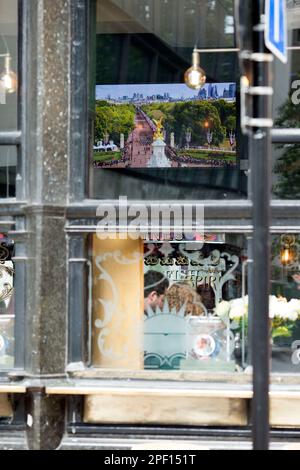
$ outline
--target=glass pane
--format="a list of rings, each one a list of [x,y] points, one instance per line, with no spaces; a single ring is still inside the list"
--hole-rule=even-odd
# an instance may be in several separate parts
[[[17,84],[18,54],[18,0],[0,0],[0,131],[17,130]]]
[[[201,53],[201,66],[205,71],[207,82],[200,90],[191,89],[184,82],[184,74],[191,65],[191,56],[195,44],[200,48],[234,48],[233,1],[157,0],[138,2],[134,0],[104,0],[97,2],[96,25],[96,41],[92,41],[94,45],[95,78],[92,82],[91,96],[95,95],[95,102],[90,105],[94,120],[94,133],[91,144],[92,152],[91,197],[112,198],[124,195],[132,199],[196,199],[242,198],[247,196],[247,148],[241,138],[236,118],[239,112],[239,97],[236,80],[239,75],[237,55],[233,52],[221,53]]]
[[[271,336],[272,340],[272,372],[285,372],[300,373],[300,366],[300,304],[300,236],[293,234],[274,235],[272,242],[272,295],[270,303]]]
[[[92,364],[100,368],[157,371],[225,371],[230,372],[241,371],[247,367],[246,340],[247,323],[243,312],[248,302],[246,294],[247,239],[242,235],[212,234],[196,235],[188,241],[168,241],[155,237],[147,240],[125,237],[102,239],[95,234],[92,239],[93,276]],[[228,315],[231,307],[233,317]]]
[[[277,199],[300,199],[300,144],[287,144],[285,145],[273,145],[273,180],[272,178],[273,186],[273,197]]]
[[[0,369],[12,368],[14,364],[14,320],[15,316],[14,305],[14,267],[12,259],[14,251],[14,242],[8,238],[6,234],[0,234]]]
[[[13,146],[0,146],[0,198],[4,198],[15,197],[16,168],[17,162],[17,148]]]
[[[290,47],[288,64],[282,64],[279,60],[275,59],[274,74],[275,81],[274,108],[275,126],[283,128],[300,128],[300,113],[299,109],[300,101],[300,1],[287,1],[288,12],[289,44]],[[299,153],[300,146],[289,144],[287,145],[274,145],[273,150],[273,197],[284,199],[298,199],[300,196],[300,168],[299,163],[300,151]]]
[[[275,81],[274,108],[275,123],[277,127],[300,127],[299,111],[300,85],[300,5],[299,1],[289,0],[287,4],[288,32],[288,43],[291,48],[289,52],[288,64],[282,64],[279,60],[275,59],[275,64],[274,77]]]

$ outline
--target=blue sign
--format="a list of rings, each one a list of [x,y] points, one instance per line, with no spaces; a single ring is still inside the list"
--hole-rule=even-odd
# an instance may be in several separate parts
[[[288,56],[287,55],[287,27],[286,4],[286,0],[266,0],[266,17],[265,40],[266,47],[280,60],[284,63],[287,63]]]

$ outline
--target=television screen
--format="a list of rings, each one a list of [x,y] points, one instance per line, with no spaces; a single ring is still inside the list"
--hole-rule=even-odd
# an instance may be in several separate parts
[[[108,85],[96,85],[96,99],[93,156],[93,166],[103,168],[176,168],[192,167],[215,168],[235,168],[237,164],[236,145],[236,83],[208,83],[198,91],[190,89],[184,84]]]

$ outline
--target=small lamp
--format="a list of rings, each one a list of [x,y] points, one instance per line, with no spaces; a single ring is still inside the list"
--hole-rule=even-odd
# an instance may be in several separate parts
[[[0,57],[4,57],[4,70],[0,77],[0,80],[4,89],[5,89],[7,93],[12,93],[16,92],[18,86],[18,82],[16,73],[12,71],[11,66],[11,54],[8,53],[0,55]]]
[[[281,238],[281,245],[280,256],[281,264],[285,266],[290,264],[294,262],[296,259],[297,255],[295,247],[295,236],[293,235],[282,235]]]
[[[184,79],[187,86],[193,89],[199,89],[205,85],[206,81],[206,77],[205,72],[200,66],[200,54],[194,49],[192,56],[192,66],[185,72]]]

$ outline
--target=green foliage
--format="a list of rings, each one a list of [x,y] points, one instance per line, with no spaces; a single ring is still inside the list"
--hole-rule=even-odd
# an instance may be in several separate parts
[[[103,140],[106,133],[108,134],[110,139],[112,139],[115,143],[119,143],[120,134],[123,133],[126,140],[134,128],[134,122],[135,110],[133,105],[112,105],[105,101],[96,101],[95,118],[95,124],[94,131],[95,141]]]
[[[283,153],[276,163],[274,168],[274,172],[278,175],[278,180],[276,184],[273,189],[275,194],[279,197],[285,199],[287,198],[292,199],[300,199],[300,145],[289,145],[284,147]]]
[[[218,111],[220,118],[221,121],[226,128],[227,131],[232,131],[236,129],[236,103],[234,102],[228,102],[222,99],[214,101],[210,102]]]
[[[181,147],[185,144],[185,133],[189,128],[192,133],[192,140],[193,144],[201,146],[207,144],[205,123],[209,122],[209,128],[213,133],[213,145],[218,146],[224,141],[227,132],[235,129],[236,123],[236,110],[235,103],[228,103],[224,100],[209,101],[191,101],[172,103],[155,103],[143,106],[143,110],[153,119],[163,116],[164,120],[164,127],[168,133],[173,132],[175,133],[177,141]]]
[[[274,171],[278,176],[278,181],[273,190],[276,195],[280,198],[287,199],[300,199],[300,145],[291,144],[284,146],[278,146],[278,148],[284,149],[282,155],[277,161],[274,167]],[[279,116],[275,123],[276,126],[287,128],[299,128],[300,124],[300,106],[293,103],[290,96],[279,110]]]
[[[100,161],[105,162],[103,161],[119,160],[121,157],[121,152],[114,152],[109,151],[105,152],[95,152],[94,155],[94,160],[96,161]]]
[[[272,328],[272,337],[273,339],[281,337],[291,337],[294,325],[290,321],[290,323],[285,325],[276,327],[277,328]]]
[[[235,162],[237,157],[233,154],[227,154],[223,152],[219,152],[207,151],[188,149],[183,149],[185,150],[181,150],[177,151],[178,155],[196,158],[203,159],[216,159],[230,161]]]
[[[150,118],[156,120],[162,117],[164,127],[168,134],[174,132],[176,136],[176,140],[180,147],[184,146],[186,142],[185,135],[188,129],[191,131],[193,145],[202,146],[207,143],[205,122],[209,124],[209,128],[213,133],[213,145],[218,146],[223,143],[229,131],[235,129],[236,123],[236,118],[235,114],[236,110],[235,103],[229,103],[224,100],[210,101],[212,102],[200,101],[191,101],[172,103],[155,103],[142,106],[143,110],[148,114]],[[119,144],[120,134],[123,133],[126,140],[134,128],[134,123],[135,109],[133,105],[127,104],[118,105],[112,104],[104,100],[96,101],[95,118],[95,126],[94,131],[95,141],[103,140],[106,133],[115,143]]]

